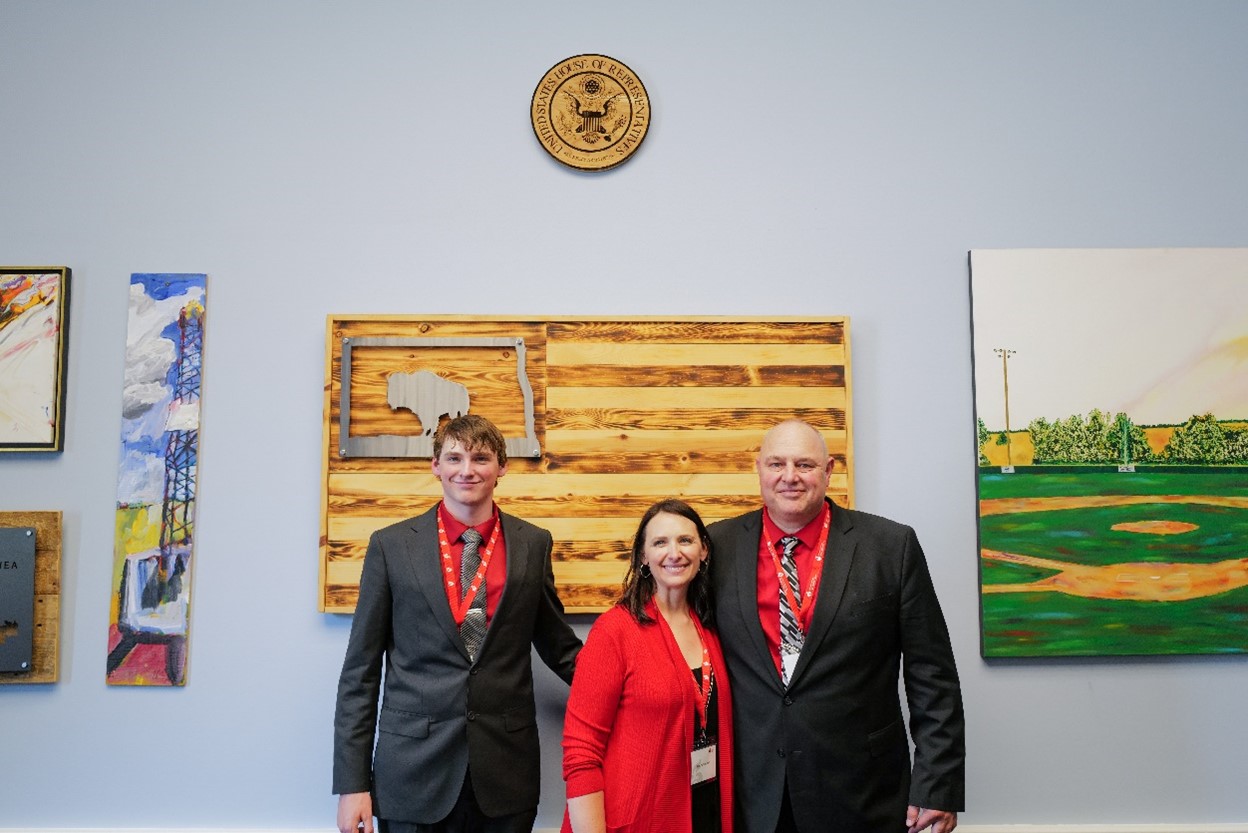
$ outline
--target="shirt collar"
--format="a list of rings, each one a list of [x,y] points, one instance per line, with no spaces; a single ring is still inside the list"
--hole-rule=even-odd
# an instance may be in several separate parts
[[[823,511],[795,533],[803,547],[809,550],[814,548],[818,543],[822,529],[825,513],[831,510],[830,504],[825,499]],[[764,532],[776,546],[781,538],[790,534],[780,529],[771,518],[769,513],[764,507],[763,514]]]
[[[438,508],[448,542],[458,541],[468,526],[457,519],[446,509],[445,504],[440,502]],[[498,516],[496,506],[489,518],[484,522],[475,526],[484,541],[488,541],[493,531]]]

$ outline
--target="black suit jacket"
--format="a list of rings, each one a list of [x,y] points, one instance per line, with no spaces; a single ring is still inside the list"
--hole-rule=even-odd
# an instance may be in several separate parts
[[[733,686],[738,833],[774,833],[786,783],[799,830],[874,833],[904,830],[907,804],[956,812],[963,809],[964,727],[960,689],[948,633],[918,540],[911,528],[870,514],[833,507],[825,565],[808,634],[788,688],[783,686],[760,624],[757,606],[757,565],[762,524],[762,510],[712,524],[716,618]],[[898,688],[899,670],[904,680],[915,752],[912,767]]]
[[[533,689],[530,643],[549,667],[570,684],[580,641],[564,620],[551,569],[551,533],[503,512],[501,519],[507,562],[505,587],[475,662],[470,662],[446,599],[438,546],[436,508],[373,533],[365,557],[356,612],[339,682],[335,722],[333,790],[337,794],[372,790],[374,815],[387,819],[431,824],[445,818],[455,803],[471,761],[472,783],[479,805],[487,815],[496,816],[532,810],[538,804],[540,758]],[[385,661],[384,698],[377,714],[383,657]]]

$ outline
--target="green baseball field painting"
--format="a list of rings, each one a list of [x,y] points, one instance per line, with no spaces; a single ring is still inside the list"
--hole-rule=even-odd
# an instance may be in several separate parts
[[[975,410],[978,446],[978,516],[982,654],[986,658],[1248,653],[1248,249],[1146,249],[1138,250],[975,250],[970,255]]]

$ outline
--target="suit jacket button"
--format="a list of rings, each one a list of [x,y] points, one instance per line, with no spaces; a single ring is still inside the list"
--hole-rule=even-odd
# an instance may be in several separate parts
[[[784,758],[785,756],[785,750],[781,748],[777,750],[777,753],[779,757]]]
[[[469,711],[467,714],[467,720],[474,721],[477,715],[477,713],[473,711]]]
[[[470,675],[475,675],[477,674],[479,669],[474,665],[474,666],[470,668]]]
[[[785,696],[782,703],[786,706],[789,706],[793,704],[793,700],[789,696]]]

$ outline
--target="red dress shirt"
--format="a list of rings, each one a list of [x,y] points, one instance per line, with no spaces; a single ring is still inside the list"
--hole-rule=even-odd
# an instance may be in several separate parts
[[[767,546],[768,537],[776,548],[777,557],[781,554],[780,539],[788,534],[775,525],[768,513],[764,509],[763,516],[764,535],[760,537],[757,565],[758,597],[758,607],[760,623],[778,672],[781,672],[780,645],[779,604],[780,587],[775,565]],[[799,543],[794,553],[799,579],[799,588],[794,588],[795,595],[802,595],[807,587],[814,564],[815,552],[822,530],[825,516],[822,512],[796,533]],[[809,630],[818,591],[810,600],[803,600],[803,609],[799,620],[804,632]],[[826,503],[824,512],[831,511]]]
[[[444,580],[444,588],[452,610],[456,609],[461,602],[463,590],[460,585],[463,543],[461,535],[469,527],[450,515],[443,504],[439,504],[439,514],[450,545],[454,586],[448,586]],[[506,578],[506,550],[503,533],[500,528],[499,537],[486,572],[486,615],[487,625],[494,615],[503,592]],[[474,527],[482,536],[480,551],[483,557],[498,516],[492,514],[489,520]]]

